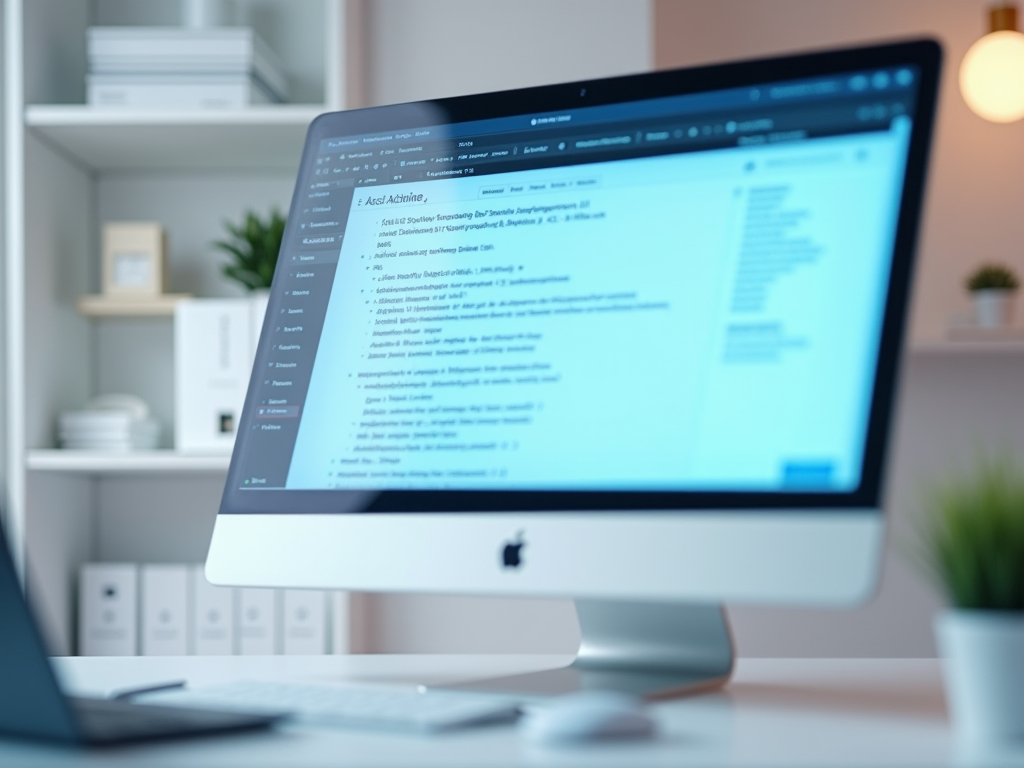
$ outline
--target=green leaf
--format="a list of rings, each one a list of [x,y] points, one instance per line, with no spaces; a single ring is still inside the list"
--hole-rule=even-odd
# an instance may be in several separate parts
[[[949,477],[932,485],[926,496],[927,513],[917,522],[920,539],[920,561],[928,575],[935,580],[952,604],[958,608],[1006,611],[1024,611],[1024,470],[1016,459],[1004,457],[997,460],[982,457],[972,472],[958,477]]]
[[[222,274],[240,283],[248,290],[270,287],[281,248],[286,222],[284,215],[275,207],[265,219],[252,211],[247,211],[241,224],[225,221],[223,225],[230,238],[214,241],[211,246],[229,256],[229,263],[223,266]]]
[[[965,285],[968,291],[999,289],[1003,290],[1014,291],[1019,287],[1020,282],[1015,272],[1004,264],[988,263],[980,266],[966,278]]]

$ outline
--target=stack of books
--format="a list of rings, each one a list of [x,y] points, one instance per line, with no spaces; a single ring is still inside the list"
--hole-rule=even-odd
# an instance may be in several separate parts
[[[200,28],[152,27],[90,27],[87,36],[87,102],[94,107],[173,109],[238,109],[254,104],[280,103],[287,99],[287,82],[278,59],[262,39],[250,28],[218,27]]]
[[[159,424],[151,418],[141,418],[128,411],[112,410],[86,410],[62,412],[59,419],[59,438],[63,448],[73,450],[115,451],[119,452],[156,449],[159,441]]]

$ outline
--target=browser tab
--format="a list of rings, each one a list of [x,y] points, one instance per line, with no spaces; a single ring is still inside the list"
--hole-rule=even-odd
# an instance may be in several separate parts
[[[605,136],[597,138],[585,139],[576,141],[574,145],[576,149],[584,149],[600,147],[619,146],[631,144],[634,138],[630,135],[619,135],[617,136]]]

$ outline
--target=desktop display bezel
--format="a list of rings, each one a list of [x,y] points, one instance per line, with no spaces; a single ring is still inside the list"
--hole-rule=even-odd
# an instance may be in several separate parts
[[[938,45],[928,40],[652,73],[439,100],[417,104],[388,106],[321,115],[310,127],[298,175],[302,179],[322,139],[424,126],[424,113],[446,116],[435,125],[622,103],[816,77],[879,67],[910,65],[920,73],[897,225],[859,486],[850,492],[752,491],[682,491],[380,490],[239,490],[247,430],[240,430],[220,508],[220,514],[457,513],[585,513],[783,510],[787,512],[877,514],[881,497],[900,357],[904,338],[916,242],[932,128],[941,55]],[[255,406],[256,388],[250,385],[240,424],[248,424]],[[255,361],[257,370],[267,354],[267,324]],[[267,323],[281,297],[272,289]],[[290,222],[297,220],[298,192],[292,202]],[[283,240],[289,242],[291,222]]]

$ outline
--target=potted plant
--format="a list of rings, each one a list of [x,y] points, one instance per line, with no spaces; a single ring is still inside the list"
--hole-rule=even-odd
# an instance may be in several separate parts
[[[250,292],[269,289],[273,278],[285,228],[285,218],[278,209],[273,209],[267,217],[263,218],[251,210],[246,212],[244,220],[240,225],[225,221],[224,226],[230,235],[231,239],[215,241],[214,246],[230,255],[233,260],[223,267],[223,274],[241,284]]]
[[[1020,283],[1016,274],[1006,266],[998,264],[983,264],[968,277],[965,284],[973,299],[975,311],[976,324],[980,327],[988,328],[1005,327],[1012,323],[1012,301]]]
[[[1010,461],[981,461],[973,475],[947,480],[932,493],[929,512],[922,527],[925,562],[951,606],[936,619],[937,640],[944,660],[944,674],[948,702],[957,730],[971,741],[995,742],[1024,737],[1024,470]]]

